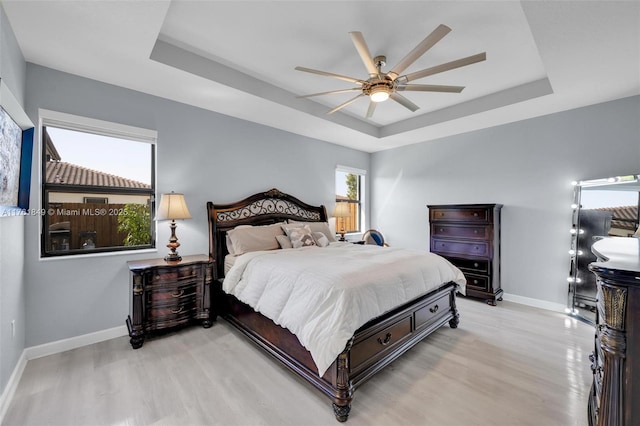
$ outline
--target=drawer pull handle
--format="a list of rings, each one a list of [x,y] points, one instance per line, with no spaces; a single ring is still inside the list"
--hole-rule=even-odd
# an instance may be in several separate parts
[[[377,339],[378,343],[384,346],[388,345],[391,340],[392,335],[391,332],[388,332],[383,341],[379,336]]]
[[[474,279],[473,283],[476,284],[478,284],[478,280],[476,279]]]
[[[476,261],[476,263],[473,264],[475,265],[472,265],[476,268],[480,266],[479,265]]]
[[[479,250],[479,247],[477,246],[474,247],[475,250]]]
[[[180,296],[184,295],[184,289],[181,289],[181,290],[173,292],[171,295],[173,296],[171,297],[177,298],[182,297]]]
[[[440,228],[440,232],[444,232],[444,229],[442,228]]]
[[[474,212],[473,215],[474,217],[478,217],[478,213],[476,212]]]
[[[478,234],[480,232],[477,230],[478,229],[474,230],[474,234]]]
[[[184,308],[182,305],[179,309],[173,309],[171,310],[172,314],[178,314],[182,312]]]
[[[438,311],[439,307],[440,306],[436,305],[430,308],[429,309],[430,312],[432,313],[436,313]]]

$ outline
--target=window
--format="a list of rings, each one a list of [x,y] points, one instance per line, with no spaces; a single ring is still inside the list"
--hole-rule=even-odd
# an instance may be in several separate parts
[[[43,220],[41,253],[43,257],[153,248],[155,244],[155,228],[151,219],[154,208],[155,178],[155,132],[63,114],[48,112],[42,117],[42,216]]]
[[[365,171],[343,166],[337,166],[336,171],[336,203],[348,203],[349,207],[349,217],[337,217],[336,227],[339,231],[343,227],[346,233],[351,233],[362,232],[364,217],[363,211],[364,199],[364,187]]]

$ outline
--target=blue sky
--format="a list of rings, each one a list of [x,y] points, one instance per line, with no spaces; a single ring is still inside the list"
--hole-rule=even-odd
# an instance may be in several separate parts
[[[151,183],[151,144],[68,130],[51,127],[46,128],[60,156],[62,161],[149,184]]]

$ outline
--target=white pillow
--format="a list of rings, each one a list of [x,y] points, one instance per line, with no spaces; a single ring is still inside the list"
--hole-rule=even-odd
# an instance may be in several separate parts
[[[315,246],[316,243],[313,237],[312,232],[308,225],[304,225],[302,226],[289,229],[288,234],[290,240],[293,248],[299,248],[309,246]]]
[[[321,232],[313,232],[312,234],[314,239],[317,246],[321,247],[325,247],[329,245],[330,243],[327,237]]]
[[[234,250],[232,242],[227,232],[226,237],[226,244],[228,251],[230,255],[234,256],[236,255]]]
[[[240,255],[248,252],[279,249],[279,245],[275,236],[284,234],[280,223],[275,224],[262,226],[240,226],[228,231],[227,235],[231,241],[233,248],[234,255]]]
[[[296,226],[304,225],[308,225],[312,232],[322,232],[327,238],[329,242],[333,242],[337,241],[334,234],[331,230],[327,222],[307,222],[301,221],[289,220],[289,225],[298,225]]]
[[[281,249],[293,248],[293,246],[288,236],[286,235],[278,235],[277,234],[276,239]]]

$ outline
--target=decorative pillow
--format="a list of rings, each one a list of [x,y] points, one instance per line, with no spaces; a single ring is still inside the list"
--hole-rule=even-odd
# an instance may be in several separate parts
[[[277,234],[276,239],[281,249],[293,248],[291,241],[288,236],[284,235],[278,235]]]
[[[227,234],[232,244],[235,255],[240,255],[248,252],[279,249],[279,246],[275,236],[284,234],[280,223],[276,224],[261,226],[239,226],[227,232]]]
[[[315,246],[316,243],[313,237],[311,229],[306,225],[299,227],[291,228],[288,233],[291,243],[293,248],[299,248],[307,246]]]
[[[314,239],[317,246],[321,247],[325,247],[329,245],[330,243],[327,237],[321,232],[313,232],[312,234]]]
[[[302,225],[308,225],[312,232],[322,232],[327,238],[329,242],[333,242],[337,241],[334,234],[331,230],[327,222],[307,222],[301,221],[289,220],[289,224],[286,226],[295,225],[299,226]]]

